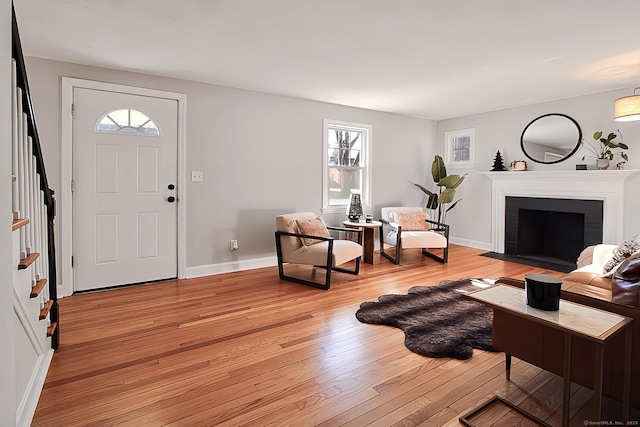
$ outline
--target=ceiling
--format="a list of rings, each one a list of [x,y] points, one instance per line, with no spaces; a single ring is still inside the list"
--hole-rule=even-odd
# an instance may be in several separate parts
[[[440,120],[618,89],[640,86],[640,0],[171,0],[14,0],[24,55],[215,84],[371,109],[433,120]]]

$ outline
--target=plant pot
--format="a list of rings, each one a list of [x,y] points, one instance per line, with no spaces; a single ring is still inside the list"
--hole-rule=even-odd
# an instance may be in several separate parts
[[[608,159],[602,159],[598,158],[596,163],[597,167],[599,170],[603,170],[608,169],[610,162],[610,160]]]

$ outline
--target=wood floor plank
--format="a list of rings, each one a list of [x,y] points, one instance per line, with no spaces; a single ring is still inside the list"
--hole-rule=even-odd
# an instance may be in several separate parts
[[[459,416],[496,394],[516,404],[520,404],[553,423],[558,421],[561,384],[555,376],[514,358],[511,382],[504,379],[504,354],[476,350],[471,360],[435,359],[417,355],[404,348],[404,334],[396,328],[359,323],[354,314],[363,301],[375,301],[382,294],[404,294],[411,286],[436,284],[445,279],[506,276],[522,278],[526,273],[563,274],[480,256],[481,250],[452,245],[448,265],[423,257],[420,250],[405,250],[402,265],[394,265],[376,254],[376,265],[362,264],[359,276],[335,273],[329,292],[279,280],[275,266],[187,280],[173,280],[76,295],[59,300],[62,329],[60,349],[55,352],[32,426],[267,426],[337,426],[388,425],[459,426]],[[571,411],[572,425],[579,425],[591,415],[591,391],[574,385]],[[497,410],[483,419],[491,423],[515,419],[509,411]],[[606,399],[605,414],[614,416],[620,407]],[[312,276],[312,269],[291,268]]]

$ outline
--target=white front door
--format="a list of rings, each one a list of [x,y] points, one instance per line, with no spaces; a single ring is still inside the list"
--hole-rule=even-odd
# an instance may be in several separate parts
[[[74,88],[73,145],[73,263],[75,291],[80,291],[177,277],[177,140],[178,108],[176,100],[83,88]]]

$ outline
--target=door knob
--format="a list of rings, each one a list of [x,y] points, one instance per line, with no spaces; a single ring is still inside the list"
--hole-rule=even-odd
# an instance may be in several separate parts
[[[171,190],[175,189],[175,185],[173,184],[169,184],[168,187],[169,190]]]
[[[175,202],[176,198],[173,196],[169,196],[167,199],[168,202],[171,203]]]

